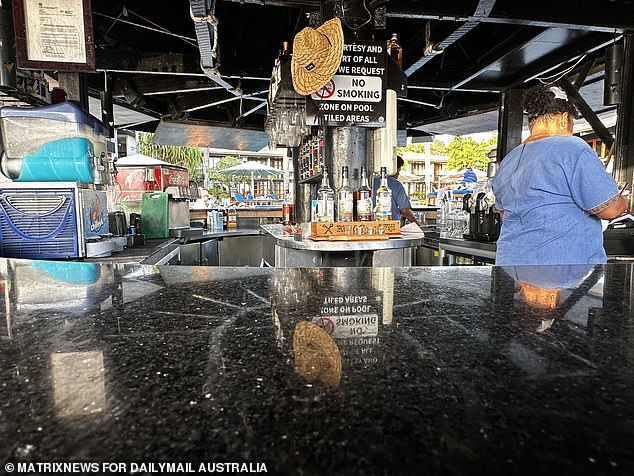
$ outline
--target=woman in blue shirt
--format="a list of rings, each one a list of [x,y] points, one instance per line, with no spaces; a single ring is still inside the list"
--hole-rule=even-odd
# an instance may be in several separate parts
[[[620,194],[613,178],[606,172],[596,154],[585,141],[572,135],[576,108],[560,88],[540,85],[527,91],[523,99],[523,106],[529,120],[530,137],[504,157],[491,185],[503,219],[501,232],[497,242],[496,265],[555,264],[600,264],[606,261],[600,219],[613,219],[624,213],[628,207],[628,201]]]

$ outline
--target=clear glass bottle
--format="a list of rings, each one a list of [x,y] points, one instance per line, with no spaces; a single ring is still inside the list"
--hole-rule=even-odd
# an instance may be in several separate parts
[[[388,185],[387,172],[387,167],[381,167],[380,171],[381,181],[376,193],[375,214],[375,220],[382,221],[391,220],[392,196],[392,192]]]
[[[367,171],[365,167],[361,167],[361,182],[359,188],[354,193],[354,216],[357,221],[372,221],[372,189],[368,186]]]
[[[316,214],[318,222],[334,222],[335,194],[329,183],[327,167],[324,165],[323,170],[322,182],[320,187],[317,192],[317,212]]]
[[[337,220],[341,222],[348,222],[353,221],[354,205],[353,193],[349,185],[349,177],[348,166],[342,166],[342,184],[337,193]]]

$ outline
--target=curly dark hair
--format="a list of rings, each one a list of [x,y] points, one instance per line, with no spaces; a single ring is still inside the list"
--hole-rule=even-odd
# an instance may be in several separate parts
[[[578,118],[579,116],[577,109],[570,99],[566,100],[555,97],[555,93],[550,88],[554,86],[541,84],[527,90],[523,95],[522,102],[522,106],[525,112],[528,116],[529,126],[539,119],[567,112],[574,118]]]

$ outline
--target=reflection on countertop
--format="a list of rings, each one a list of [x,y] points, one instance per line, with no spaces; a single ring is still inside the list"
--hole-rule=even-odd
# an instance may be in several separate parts
[[[0,297],[4,316],[0,321],[0,452],[4,463],[59,461],[264,462],[269,474],[544,474],[634,474],[634,371],[631,264],[612,264],[596,267],[284,268],[232,268],[51,262],[0,259]]]

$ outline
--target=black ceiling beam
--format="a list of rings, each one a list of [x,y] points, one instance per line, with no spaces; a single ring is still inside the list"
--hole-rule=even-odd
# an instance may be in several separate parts
[[[522,27],[507,37],[506,41],[496,47],[479,58],[476,64],[472,68],[468,68],[465,74],[453,84],[452,89],[461,87],[478,76],[489,67],[498,62],[508,55],[524,48],[526,44],[538,37],[543,31],[529,27]]]
[[[595,63],[596,59],[594,58],[588,58],[583,62],[577,75],[575,79],[574,86],[577,91],[583,86],[587,78]]]
[[[473,29],[479,23],[472,21],[461,24],[457,29],[442,40],[436,43],[440,48],[445,49],[461,38]],[[434,55],[425,55],[423,52],[423,55],[405,70],[405,74],[409,77],[417,71],[428,62],[436,56]]]
[[[190,94],[181,94],[172,99],[173,110],[170,111],[172,115],[177,114],[190,113],[197,110],[212,108],[224,104],[235,101],[240,101],[241,97],[232,93],[227,92],[211,97],[208,92],[202,92]],[[256,96],[259,92],[255,91],[251,93],[246,93],[241,96],[243,101],[253,101],[262,102],[267,100],[263,97]],[[249,102],[250,108],[253,103]],[[262,94],[266,95],[266,91]]]
[[[579,111],[602,141],[609,151],[614,143],[614,138],[610,132],[601,121],[572,83],[567,78],[563,77],[557,83],[566,93],[573,102]]]
[[[561,46],[553,53],[546,56],[533,64],[522,69],[522,74],[515,77],[505,85],[495,85],[504,88],[509,88],[518,87],[525,83],[549,73],[562,67],[576,58],[585,54],[592,55],[614,42],[614,37],[603,36],[599,38],[595,35],[588,35],[573,43]]]
[[[496,108],[499,100],[499,93],[461,94],[457,94],[450,92],[442,97],[434,94],[418,94],[412,97],[405,98],[399,98],[399,102],[406,101],[409,107],[405,118],[408,123],[413,124],[412,127],[440,120],[440,118],[447,119],[461,116],[471,114],[475,112],[485,112]]]
[[[614,29],[621,30],[628,30],[634,28],[634,4],[628,1],[565,0],[535,0],[531,2],[511,1],[499,2],[491,16],[500,19],[513,19],[519,22],[553,22],[561,27],[591,29],[614,32]]]
[[[451,90],[457,90],[466,85],[466,89],[497,91],[504,89],[503,85],[491,87],[488,83],[476,86],[471,86],[470,82],[484,72],[489,67],[502,59],[506,56],[519,50],[542,33],[542,30],[526,27],[516,31],[503,42],[496,47],[479,58],[475,64],[467,68],[458,76],[455,71],[433,71],[433,77],[424,78],[419,75],[412,80],[412,84],[421,84],[429,86],[444,86]]]
[[[222,0],[223,3],[227,3],[254,4],[264,6],[290,7],[301,8],[310,8],[319,9],[320,5],[320,0],[293,0],[289,1],[279,0]]]
[[[140,95],[146,96],[181,93],[202,91],[219,90],[224,88],[206,78],[199,79],[182,76],[171,77],[161,76],[150,77],[146,75],[141,75],[132,78],[136,89]],[[117,88],[113,90],[113,96],[120,96],[124,94]]]
[[[200,67],[198,55],[192,54],[166,53],[141,51],[137,50],[123,49],[110,49],[106,50],[96,50],[95,57],[97,71],[119,72],[133,74],[143,73],[172,75],[205,76]]]
[[[456,111],[449,113],[443,110],[439,110],[432,108],[426,108],[417,110],[418,114],[410,114],[408,121],[408,128],[414,128],[447,120],[473,116],[476,116],[482,113],[496,111],[499,105],[499,100],[497,99],[493,102],[479,104],[477,109],[465,107],[459,107]]]
[[[436,45],[444,50],[459,40],[477,26],[480,23],[474,19],[461,24],[458,28],[442,40],[435,42]],[[490,13],[496,1],[497,0],[479,0],[475,10],[474,17],[479,19],[487,17]],[[405,74],[409,77],[422,67],[425,64],[435,57],[435,55],[424,55],[412,63],[413,64],[406,69]],[[425,45],[423,51],[425,50],[427,45]]]
[[[634,5],[621,2],[599,2],[591,0],[570,0],[521,2],[515,1],[497,2],[488,16],[482,16],[470,6],[470,2],[429,2],[421,3],[402,0],[389,2],[387,17],[408,19],[451,20],[467,22],[500,23],[533,26],[545,28],[567,28],[610,32],[634,29]]]
[[[420,90],[443,91],[451,91],[465,93],[499,93],[502,89],[488,87],[484,85],[473,88],[471,83],[469,87],[452,87],[452,84],[446,83],[433,83],[427,82],[424,84],[408,82],[408,90]]]

